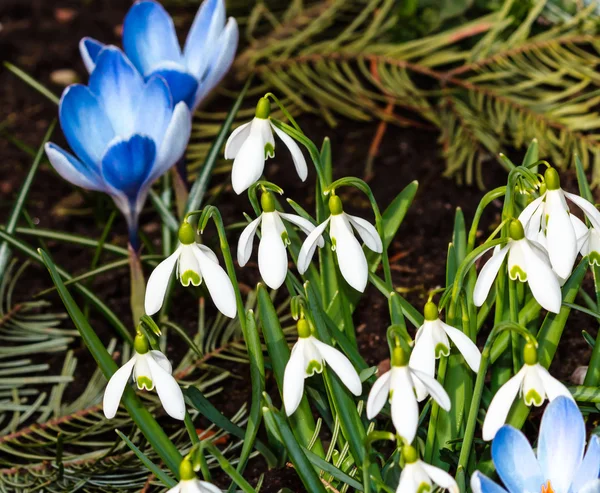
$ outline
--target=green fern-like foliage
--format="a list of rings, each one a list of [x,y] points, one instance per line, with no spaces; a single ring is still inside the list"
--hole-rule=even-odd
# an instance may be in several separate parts
[[[572,16],[564,16],[559,24],[541,27],[537,22],[549,1],[537,0],[524,12],[522,22],[516,22],[514,10],[523,6],[513,0],[506,0],[498,11],[428,36],[403,42],[397,41],[406,25],[395,0],[328,0],[310,4],[291,2],[286,10],[269,9],[263,1],[257,4],[248,18],[245,32],[249,45],[238,57],[234,65],[235,76],[242,80],[255,73],[265,88],[284,96],[293,104],[296,114],[306,112],[318,114],[334,125],[338,115],[362,121],[382,120],[404,126],[429,128],[438,131],[442,151],[447,161],[446,174],[471,183],[476,182],[483,186],[482,167],[489,158],[508,146],[521,148],[534,138],[538,139],[542,155],[550,156],[556,166],[566,168],[573,154],[578,153],[586,167],[593,163],[595,184],[600,180],[600,119],[595,109],[600,97],[598,66],[600,62],[600,42],[592,5]]]

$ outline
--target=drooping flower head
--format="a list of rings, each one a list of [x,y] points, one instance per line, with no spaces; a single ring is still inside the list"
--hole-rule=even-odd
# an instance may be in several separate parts
[[[315,228],[308,236],[302,246],[298,258],[298,271],[302,274],[307,270],[316,248],[320,243],[320,239],[327,226],[330,225],[330,235],[332,243],[332,248],[336,253],[341,274],[351,287],[361,292],[365,290],[368,280],[368,263],[364,252],[353,231],[353,227],[367,247],[380,254],[383,250],[382,240],[374,226],[362,218],[350,215],[344,212],[341,200],[338,195],[332,195],[329,200],[329,207],[331,214],[326,220]]]
[[[475,472],[471,480],[471,488],[476,493],[600,493],[600,440],[596,435],[591,438],[585,452],[586,432],[584,420],[575,402],[571,399],[561,396],[552,401],[545,410],[541,424],[536,454],[522,432],[508,425],[503,426],[496,435],[492,443],[492,459],[498,475],[504,484],[504,489],[479,472]]]
[[[179,468],[179,473],[180,479],[179,483],[167,491],[167,493],[222,493],[222,490],[208,482],[199,480],[193,470],[192,463],[185,457],[181,462]]]
[[[151,184],[177,162],[184,152],[190,136],[191,126],[189,111],[185,104],[174,104],[165,80],[159,76],[154,76],[145,81],[121,51],[114,47],[106,47],[98,53],[96,66],[90,77],[89,85],[73,84],[64,91],[59,104],[59,116],[61,127],[74,155],[53,143],[46,144],[45,149],[50,162],[61,176],[72,183],[85,189],[104,192],[110,195],[127,220],[132,246],[137,247],[138,216],[145,202]]]
[[[275,143],[273,132],[281,139],[290,152],[298,175],[303,182],[307,179],[308,171],[305,159],[298,145],[293,138],[275,126],[270,119],[270,101],[266,98],[261,98],[257,105],[254,119],[240,126],[233,131],[227,141],[224,154],[226,159],[233,159],[232,176],[232,186],[235,192],[239,195],[260,179],[263,172],[266,159],[275,157]]]
[[[271,192],[265,190],[261,197],[262,214],[246,226],[239,238],[237,254],[238,264],[243,267],[248,261],[251,255],[253,242],[257,229],[261,225],[261,236],[258,253],[258,262],[260,274],[267,285],[273,289],[278,289],[283,283],[287,275],[288,263],[286,248],[290,243],[283,219],[297,226],[308,235],[315,227],[310,221],[297,215],[280,212],[275,209],[275,201]]]
[[[433,484],[452,493],[458,493],[459,489],[455,480],[445,471],[429,464],[420,459],[417,450],[409,444],[402,447],[402,456],[404,460],[404,467],[401,472],[399,484],[395,493],[419,493],[433,491]]]
[[[159,2],[152,0],[139,0],[132,6],[126,16],[123,27],[123,45],[125,53],[142,76],[147,80],[158,74],[166,80],[175,103],[183,101],[193,111],[208,93],[218,84],[229,68],[234,58],[238,42],[238,25],[233,17],[226,20],[224,0],[204,0],[199,9],[187,37],[183,52],[180,47],[172,19]],[[104,45],[98,41],[90,38],[83,38],[80,43],[80,52],[87,68],[91,73],[97,63],[99,53]]]

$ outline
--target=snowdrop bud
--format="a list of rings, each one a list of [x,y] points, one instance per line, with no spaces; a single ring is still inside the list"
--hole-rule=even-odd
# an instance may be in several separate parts
[[[255,116],[261,119],[267,119],[270,115],[271,110],[270,103],[269,99],[262,97],[258,102],[256,107]]]
[[[424,317],[426,321],[434,321],[438,320],[439,316],[438,309],[435,303],[434,303],[430,301],[425,304],[424,311]]]
[[[189,245],[195,243],[195,234],[194,229],[190,223],[185,220],[181,225],[178,233],[179,241],[184,245]]]
[[[302,318],[298,320],[297,324],[297,328],[298,336],[301,338],[306,338],[311,336],[311,332],[309,324],[307,320]]]
[[[523,239],[525,236],[524,229],[521,222],[519,220],[515,219],[515,220],[511,221],[509,228],[509,234],[510,238],[516,241]]]
[[[329,200],[329,210],[330,208],[331,215],[338,215],[343,213],[343,208],[341,200],[338,196],[334,195],[332,195]]]
[[[179,472],[181,481],[191,480],[196,478],[196,474],[194,472],[192,463],[188,459],[184,458],[181,462],[179,468]]]
[[[137,334],[134,340],[134,347],[135,351],[139,354],[146,354],[150,350],[149,343],[145,335],[141,334]]]
[[[402,454],[405,464],[410,464],[415,463],[419,459],[418,454],[416,450],[413,446],[409,445],[404,445],[402,449]]]
[[[263,212],[270,213],[275,211],[275,200],[272,193],[268,191],[266,191],[262,193],[261,198],[261,205]]]
[[[538,363],[537,349],[536,349],[535,345],[531,343],[527,343],[524,348],[523,355],[525,365],[534,365]]]
[[[560,189],[560,180],[559,176],[557,172],[554,168],[549,168],[545,171],[544,176],[547,190],[556,190]]]

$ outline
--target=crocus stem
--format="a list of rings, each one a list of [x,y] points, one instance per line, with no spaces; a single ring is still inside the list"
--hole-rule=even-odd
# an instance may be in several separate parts
[[[128,244],[130,272],[130,288],[131,290],[130,303],[134,325],[136,325],[140,319],[145,313],[144,303],[145,291],[145,281],[141,264],[138,252],[134,250],[131,244],[129,246]]]

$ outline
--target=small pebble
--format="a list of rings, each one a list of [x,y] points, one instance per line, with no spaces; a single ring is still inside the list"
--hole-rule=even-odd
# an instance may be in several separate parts
[[[78,81],[79,79],[77,74],[74,70],[70,69],[59,69],[51,72],[50,77],[51,81],[55,84],[65,87]]]

